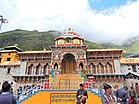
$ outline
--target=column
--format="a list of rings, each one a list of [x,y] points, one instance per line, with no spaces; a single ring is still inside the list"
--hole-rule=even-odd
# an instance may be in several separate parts
[[[21,83],[21,77],[19,77],[19,83]]]
[[[101,75],[102,70],[101,72],[102,68],[101,70],[101,64],[99,64],[99,72]]]
[[[108,69],[107,67],[108,73],[110,73],[109,70],[110,70],[109,65],[108,63],[107,65]]]
[[[34,66],[32,66],[31,72],[31,76],[34,72]]]
[[[92,70],[92,63],[90,67],[91,73],[92,74],[93,73]]]
[[[104,74],[106,74],[106,70],[105,66],[107,65],[103,65],[104,70]]]
[[[28,68],[30,67],[27,67],[26,70],[26,74],[28,74]]]
[[[48,74],[48,66],[47,64],[45,71],[46,69],[46,73],[44,74]]]
[[[35,65],[33,71],[34,69],[34,73],[33,73],[35,76],[36,72],[36,67]]]
[[[96,74],[98,74],[97,68],[97,64],[96,66],[95,64]]]
[[[112,66],[112,73],[115,73],[114,70],[113,64]]]
[[[43,73],[43,65],[41,68],[41,76]]]
[[[25,75],[23,78],[23,83],[27,83],[25,81]]]

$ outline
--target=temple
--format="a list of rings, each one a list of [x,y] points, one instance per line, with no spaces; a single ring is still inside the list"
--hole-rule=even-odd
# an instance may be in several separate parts
[[[123,85],[124,78],[124,74],[121,73],[120,66],[120,62],[119,60],[122,56],[122,49],[88,49],[88,48],[84,43],[84,39],[77,34],[75,34],[73,30],[69,29],[67,33],[65,30],[64,34],[55,39],[55,45],[51,46],[50,45],[50,50],[43,49],[42,51],[23,51],[15,46],[14,52],[13,50],[7,50],[5,49],[1,50],[1,61],[0,65],[3,69],[3,73],[7,72],[5,73],[10,76],[6,79],[15,81],[15,83],[20,85],[29,84],[34,84],[41,80],[46,80],[49,82],[57,82],[62,83],[68,82],[68,83],[71,88],[71,82],[79,82],[77,83],[92,81],[93,84],[101,86],[105,83],[108,83],[115,87],[116,85],[121,86]],[[7,59],[4,55],[4,54],[8,56]],[[3,80],[3,78],[1,78],[1,83]],[[16,59],[15,59],[11,57],[16,57]],[[60,85],[57,87],[60,88]],[[88,79],[93,78],[90,80]],[[13,61],[12,63],[10,62]]]

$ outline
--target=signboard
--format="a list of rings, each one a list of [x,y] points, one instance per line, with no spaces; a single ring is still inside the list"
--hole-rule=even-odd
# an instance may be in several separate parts
[[[50,96],[50,104],[76,104],[76,93],[51,93]]]
[[[123,64],[135,64],[139,63],[139,58],[122,58],[121,60],[120,58],[120,63]]]

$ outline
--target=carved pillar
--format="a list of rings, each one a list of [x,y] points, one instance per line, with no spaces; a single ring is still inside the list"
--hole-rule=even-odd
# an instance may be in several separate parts
[[[25,83],[25,75],[23,78],[23,83]]]
[[[28,68],[30,67],[27,67],[26,70],[26,74],[28,74]]]
[[[109,64],[107,64],[107,72],[110,73],[109,70],[110,72]]]
[[[47,64],[45,71],[46,69],[46,73],[44,74],[48,74],[48,66]]]
[[[100,75],[102,71],[101,67],[101,64],[99,64],[99,71]]]
[[[112,64],[112,73],[114,73],[114,68]]]
[[[27,77],[26,80],[27,84],[29,81],[29,77]]]
[[[89,70],[90,74],[94,73],[92,71],[92,67],[93,67],[91,63],[90,66],[90,72]]]
[[[36,81],[38,81],[38,75],[36,78]]]
[[[96,74],[98,74],[97,65],[95,65]]]
[[[41,73],[40,73],[42,76],[43,72],[43,66],[41,66]]]
[[[106,74],[106,70],[105,66],[107,65],[103,65],[104,70],[104,74]]]
[[[31,83],[33,83],[34,77],[32,75],[31,79]]]

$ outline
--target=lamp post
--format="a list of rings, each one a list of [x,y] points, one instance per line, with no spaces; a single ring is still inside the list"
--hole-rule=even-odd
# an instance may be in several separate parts
[[[1,21],[0,26],[0,31],[3,23],[5,23],[3,24],[8,23],[7,19],[3,18],[2,14],[1,16],[0,14],[0,23]]]

